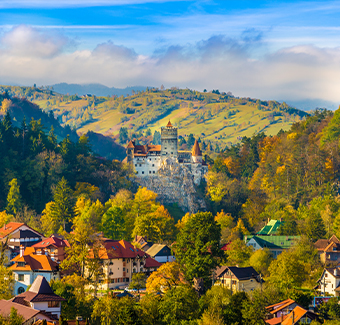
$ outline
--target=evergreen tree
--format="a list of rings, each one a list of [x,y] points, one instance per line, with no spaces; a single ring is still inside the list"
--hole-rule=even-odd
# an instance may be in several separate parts
[[[55,203],[51,207],[51,217],[59,222],[62,226],[64,231],[70,231],[70,226],[74,216],[74,199],[72,193],[72,191],[64,177],[58,182],[58,183],[54,191],[53,198]]]
[[[7,205],[6,209],[9,213],[16,214],[22,207],[22,199],[20,193],[20,189],[16,178],[13,178],[9,183],[10,188],[8,193],[7,200]]]

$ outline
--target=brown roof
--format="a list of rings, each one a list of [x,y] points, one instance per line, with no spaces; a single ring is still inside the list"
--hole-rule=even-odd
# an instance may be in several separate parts
[[[170,121],[170,119],[168,123],[166,126],[167,127],[173,127]]]
[[[135,146],[134,145],[134,141],[131,141],[131,139],[127,146],[127,148],[134,148]]]
[[[9,222],[9,223],[5,225],[1,228],[0,229],[0,238],[4,238],[5,237],[17,229],[26,224],[22,223],[12,222]]]
[[[316,241],[314,245],[317,250],[320,251],[324,251],[331,243],[340,244],[340,242],[338,238],[334,235],[329,239],[320,239],[317,241]]]
[[[8,316],[11,312],[11,308],[14,307],[19,315],[22,316],[25,322],[31,319],[41,312],[40,311],[17,303],[10,300],[8,301],[4,300],[0,300],[0,314],[4,316]]]
[[[34,302],[57,301],[64,301],[65,299],[55,294],[51,288],[44,276],[38,275],[34,281],[32,285],[28,291],[21,294],[12,299],[15,302],[23,304],[23,303],[30,302]]]
[[[202,156],[202,153],[200,149],[199,144],[197,140],[196,139],[193,147],[192,150],[192,156]]]
[[[296,306],[291,313],[287,315],[287,317],[283,320],[281,324],[284,325],[292,325],[297,323],[301,318],[307,314],[309,315],[311,319],[316,319],[317,317],[314,313],[310,312],[307,310],[299,306]]]

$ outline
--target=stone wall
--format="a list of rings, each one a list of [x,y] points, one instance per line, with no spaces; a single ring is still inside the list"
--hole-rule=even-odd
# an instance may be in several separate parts
[[[135,180],[141,187],[145,187],[158,194],[158,200],[163,204],[170,204],[177,203],[179,207],[181,207],[184,212],[196,213],[199,211],[206,211],[206,204],[203,198],[200,198],[197,193],[194,181],[194,177],[189,167],[177,163],[171,159],[165,159],[156,176],[137,178]]]

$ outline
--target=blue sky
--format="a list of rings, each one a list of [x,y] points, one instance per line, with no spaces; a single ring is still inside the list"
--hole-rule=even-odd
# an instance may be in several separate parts
[[[320,99],[337,103],[340,99],[340,46],[339,1],[253,1],[189,0],[185,1],[105,0],[43,0],[0,0],[0,83],[33,84],[51,84],[60,82],[83,83],[98,82],[108,86],[123,87],[135,85],[156,86],[163,84],[167,87],[177,86],[201,90],[205,88],[232,91],[235,95],[267,99],[290,100]]]

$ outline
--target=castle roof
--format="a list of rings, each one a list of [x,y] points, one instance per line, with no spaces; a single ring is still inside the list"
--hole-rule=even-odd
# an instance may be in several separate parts
[[[166,126],[167,127],[173,127],[170,121],[170,119],[168,123]]]
[[[130,142],[128,144],[127,148],[134,148],[135,146],[134,145],[134,141],[130,140]]]
[[[202,153],[200,149],[199,144],[197,140],[196,139],[192,150],[192,156],[202,156]]]

